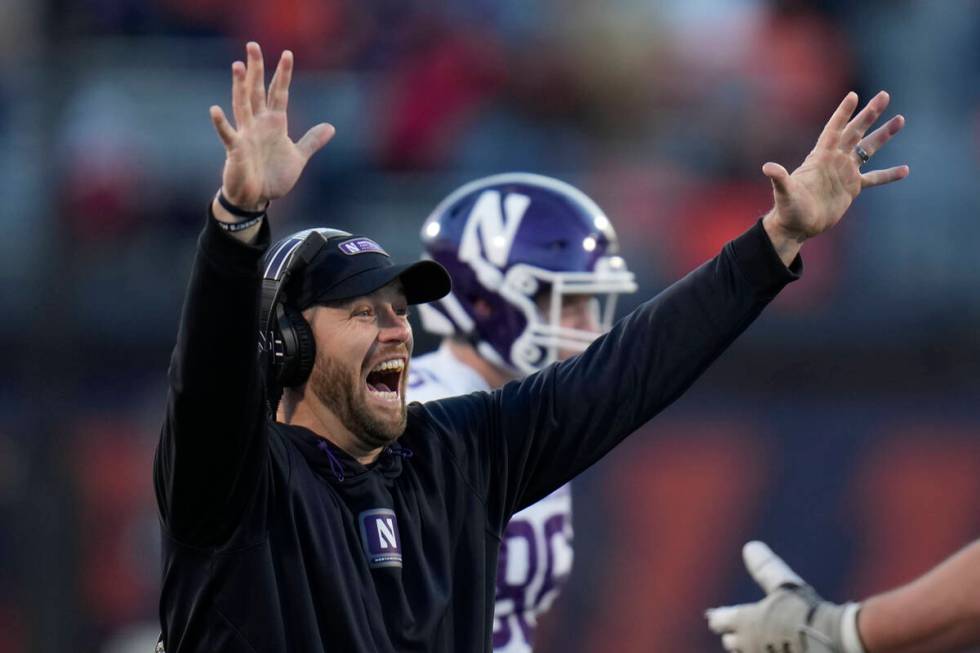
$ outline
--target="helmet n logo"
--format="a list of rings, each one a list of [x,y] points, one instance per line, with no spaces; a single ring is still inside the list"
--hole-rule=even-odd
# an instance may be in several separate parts
[[[515,237],[530,203],[530,197],[516,193],[508,193],[501,199],[501,192],[494,190],[487,190],[480,195],[473,207],[462,234],[459,252],[460,260],[471,264],[480,262],[484,258],[499,269],[506,266]]]
[[[637,289],[632,275],[617,254],[617,235],[601,209],[583,192],[560,180],[527,173],[506,173],[475,180],[460,187],[436,206],[422,229],[427,254],[453,271],[454,290],[438,302],[418,307],[424,328],[434,334],[463,336],[476,347],[479,354],[500,368],[523,374],[537,371],[564,352],[584,350],[597,337],[597,330],[607,330],[614,316],[616,296]],[[576,312],[563,322],[562,308],[566,296],[588,297],[589,314]],[[591,310],[597,304],[603,307],[597,321]],[[548,297],[547,305],[538,300]]]

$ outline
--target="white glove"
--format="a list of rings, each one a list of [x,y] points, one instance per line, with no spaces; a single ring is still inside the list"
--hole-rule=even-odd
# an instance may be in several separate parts
[[[857,616],[860,606],[856,603],[838,605],[822,600],[812,587],[807,584],[762,542],[754,541],[743,546],[743,559],[748,572],[766,593],[767,597],[756,603],[710,609],[706,611],[709,629],[722,636],[722,645],[727,651],[742,653],[865,653],[857,628]]]

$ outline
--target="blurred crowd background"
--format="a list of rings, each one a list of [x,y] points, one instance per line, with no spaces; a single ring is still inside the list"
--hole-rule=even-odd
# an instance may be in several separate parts
[[[838,229],[805,248],[806,272],[685,398],[576,482],[576,569],[540,636],[542,652],[720,651],[702,623],[703,608],[758,596],[740,566],[739,545],[750,537],[766,539],[830,599],[856,598],[913,577],[977,535],[980,524],[980,65],[980,2],[968,0],[817,1],[765,0],[279,0],[4,0],[0,30],[0,293],[5,308],[0,327],[0,651],[149,652],[155,634],[160,551],[150,468],[164,403],[165,375],[196,235],[220,178],[223,151],[206,114],[210,103],[229,108],[230,64],[256,38],[272,60],[287,46],[297,54],[290,118],[296,136],[320,119],[337,126],[337,138],[314,160],[292,196],[272,207],[276,233],[326,224],[373,234],[399,258],[418,256],[418,228],[435,203],[463,180],[512,169],[552,174],[578,185],[602,205],[618,229],[642,290],[622,303],[625,311],[707,258],[769,208],[770,188],[759,167],[769,159],[794,167],[805,156],[829,114],[849,88],[865,99],[884,87],[909,125],[873,164],[911,164],[909,180],[863,194]],[[417,352],[435,344],[418,332]]]

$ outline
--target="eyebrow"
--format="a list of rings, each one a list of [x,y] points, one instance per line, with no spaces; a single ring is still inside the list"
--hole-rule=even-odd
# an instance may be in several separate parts
[[[370,294],[347,299],[333,300],[317,304],[325,308],[340,309],[348,309],[360,302],[373,302],[372,297],[376,297],[386,286],[384,286]],[[399,285],[395,290],[396,296],[388,303],[397,304],[403,302],[407,303],[407,297],[403,287]]]
[[[354,304],[359,298],[354,298],[350,299],[332,300],[317,304],[325,308],[336,309],[343,309],[348,308]]]

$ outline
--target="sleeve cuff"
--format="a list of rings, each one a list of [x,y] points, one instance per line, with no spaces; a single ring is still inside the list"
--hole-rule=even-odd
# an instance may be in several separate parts
[[[785,266],[774,248],[759,219],[749,230],[728,244],[737,265],[745,277],[760,295],[774,296],[787,284],[799,279],[803,272],[803,263],[801,257],[797,256],[789,267]]]
[[[220,228],[217,224],[209,202],[207,222],[198,242],[198,246],[201,252],[221,269],[236,275],[255,275],[258,270],[258,263],[270,244],[270,231],[268,219],[263,220],[258,236],[252,243],[246,244]]]
[[[857,621],[859,612],[862,607],[860,603],[851,602],[845,605],[842,620],[841,637],[844,653],[867,653],[860,635]]]

